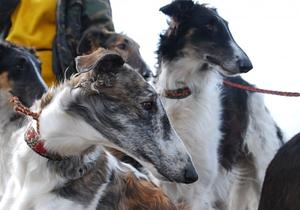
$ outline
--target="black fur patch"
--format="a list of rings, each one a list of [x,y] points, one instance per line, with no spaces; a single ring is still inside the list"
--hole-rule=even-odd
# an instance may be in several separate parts
[[[271,162],[267,170],[264,182],[259,206],[259,210],[296,210],[300,209],[300,156],[300,132],[288,142],[280,149]]]
[[[280,141],[281,145],[285,144],[284,143],[284,139],[283,141],[284,138],[283,137],[282,130],[276,125],[277,136]]]
[[[173,22],[174,26],[170,26],[168,30],[164,34],[160,35],[160,39],[159,46],[157,52],[159,60],[160,59],[172,60],[181,55],[181,51],[188,41],[185,37],[190,31],[191,29],[195,31],[191,38],[193,42],[212,42],[216,45],[225,46],[232,38],[230,32],[227,26],[227,22],[221,18],[218,14],[215,9],[209,8],[204,5],[195,4],[191,7],[189,7],[183,11],[176,9],[166,14],[173,18]],[[182,1],[189,4],[193,1]],[[177,3],[175,1],[172,5]],[[163,8],[160,10],[164,11]]]
[[[169,136],[171,133],[171,125],[168,118],[166,114],[165,115],[161,117],[161,123],[163,126],[163,131],[164,131],[163,135],[164,139],[170,139]]]
[[[242,90],[224,86],[222,94],[223,99],[222,102],[223,107],[222,126],[221,131],[222,129],[223,136],[219,150],[221,164],[225,169],[230,170],[234,164],[236,164],[241,158],[245,156],[245,148],[243,148],[244,142],[244,138],[245,132],[247,128],[249,119],[248,104],[248,94],[252,94]],[[227,77],[223,79],[225,79],[235,83],[246,85],[251,85],[248,83],[240,77]]]
[[[0,74],[4,71],[8,71],[8,78],[11,85],[11,92],[20,99],[23,104],[27,106],[31,106],[33,102],[37,99],[39,99],[46,90],[47,87],[45,85],[39,78],[40,71],[40,63],[38,59],[35,55],[33,50],[28,49],[14,45],[8,42],[0,41]]]

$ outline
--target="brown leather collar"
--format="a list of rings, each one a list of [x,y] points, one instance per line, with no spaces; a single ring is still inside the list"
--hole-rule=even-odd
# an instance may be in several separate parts
[[[173,90],[165,90],[163,96],[170,99],[183,99],[191,95],[191,89],[190,91],[189,87],[184,87],[182,88],[181,88]]]

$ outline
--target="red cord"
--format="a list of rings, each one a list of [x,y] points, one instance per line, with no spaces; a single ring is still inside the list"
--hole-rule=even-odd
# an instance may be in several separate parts
[[[10,99],[10,101],[14,106],[15,111],[22,114],[29,116],[30,116],[35,120],[37,121],[37,131],[39,134],[39,119],[40,113],[33,112],[27,107],[22,104],[18,97],[14,96]]]
[[[239,84],[231,82],[227,80],[223,80],[223,84],[231,87],[245,90],[253,92],[256,92],[266,94],[276,95],[280,96],[295,97],[300,97],[300,93],[296,92],[291,92],[277,91],[269,90],[258,88],[251,86]]]

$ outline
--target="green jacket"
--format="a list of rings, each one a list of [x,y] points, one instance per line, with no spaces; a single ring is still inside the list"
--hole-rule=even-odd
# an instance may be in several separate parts
[[[112,19],[111,8],[109,0],[57,0],[57,12],[56,10],[57,29],[55,38],[53,42],[53,70],[58,80],[63,80],[65,75],[68,78],[71,74],[75,72],[74,58],[76,55],[76,48],[81,36],[89,27],[98,25],[112,31],[114,30]],[[5,39],[11,26],[10,17],[20,0],[0,0],[0,38]],[[66,73],[64,71],[68,69]]]

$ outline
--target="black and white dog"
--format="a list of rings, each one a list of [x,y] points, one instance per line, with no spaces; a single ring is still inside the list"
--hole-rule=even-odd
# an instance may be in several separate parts
[[[216,209],[240,210],[251,209],[252,204],[257,207],[258,199],[266,168],[283,141],[281,132],[268,112],[261,95],[231,88],[223,85],[223,80],[250,85],[240,77],[226,77],[247,72],[252,69],[252,65],[248,57],[234,40],[229,30],[227,22],[219,16],[216,10],[205,5],[201,5],[188,0],[178,0],[161,8],[162,12],[171,17],[169,27],[161,36],[158,51],[158,61],[159,67],[156,85],[158,91],[163,97],[166,110],[175,129],[183,140],[192,156],[199,174],[199,180],[194,184],[190,186],[178,184],[165,184],[170,196],[177,200],[185,200],[193,210]]]
[[[35,100],[40,98],[47,88],[40,75],[40,65],[39,61],[32,50],[23,48],[4,41],[0,41],[0,200],[5,190],[8,177],[10,177],[10,173],[6,165],[10,163],[12,149],[15,142],[10,140],[13,133],[15,131],[25,123],[25,117],[15,112],[9,101],[12,95],[18,96],[22,103],[27,106],[31,106]]]
[[[264,181],[258,210],[293,210],[300,209],[300,199],[299,201],[300,193],[300,133],[296,135],[280,149],[273,159],[268,167]]]

